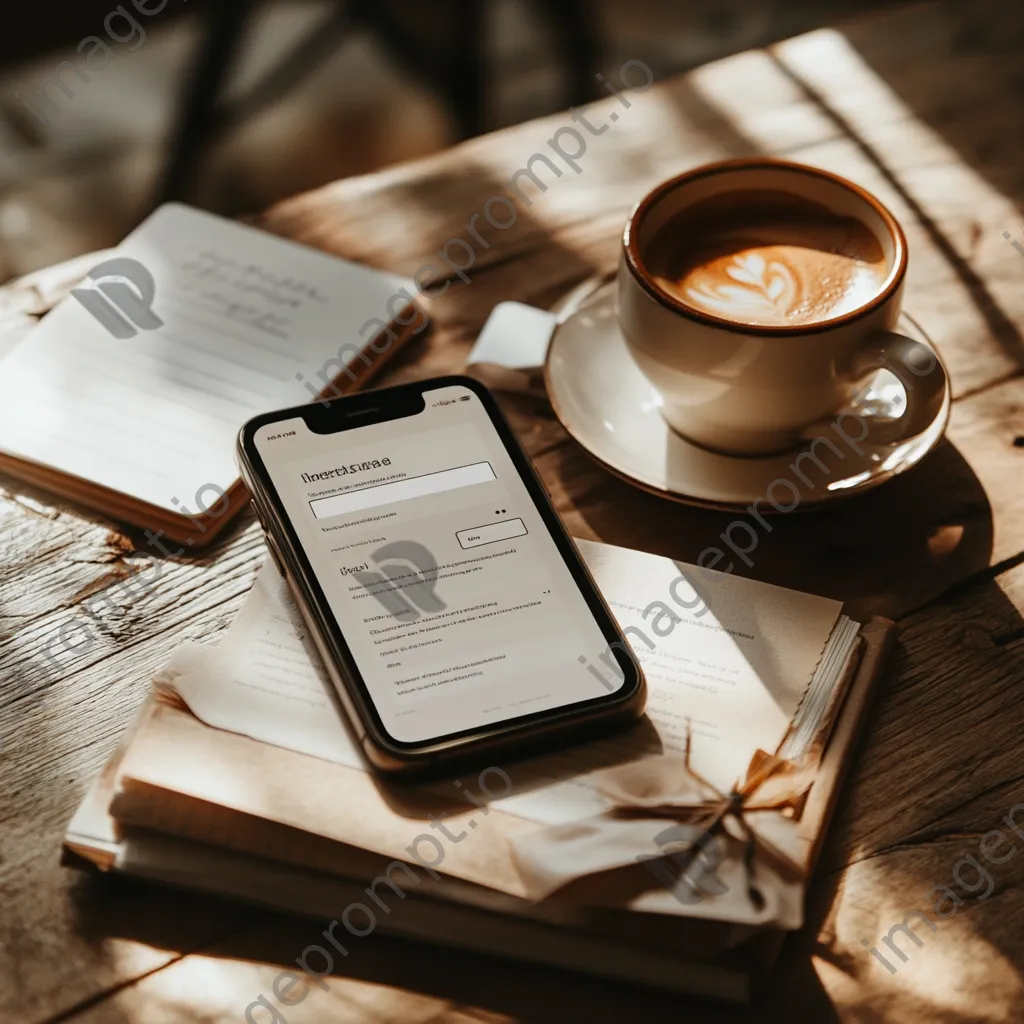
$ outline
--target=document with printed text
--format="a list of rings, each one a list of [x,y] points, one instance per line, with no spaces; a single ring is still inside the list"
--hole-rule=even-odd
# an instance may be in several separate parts
[[[581,540],[579,547],[645,671],[649,690],[647,715],[630,731],[517,765],[515,793],[498,802],[506,811],[546,823],[573,820],[603,806],[601,798],[587,785],[587,772],[659,752],[681,752],[689,728],[694,765],[725,790],[744,772],[754,749],[775,750],[784,738],[841,617],[840,602],[686,565],[663,557]],[[163,683],[177,692],[197,717],[212,726],[353,767],[369,770],[342,714],[285,585],[272,566],[264,568],[240,615],[217,647],[192,645],[174,657]],[[606,651],[580,652],[594,673],[609,675],[616,670]]]

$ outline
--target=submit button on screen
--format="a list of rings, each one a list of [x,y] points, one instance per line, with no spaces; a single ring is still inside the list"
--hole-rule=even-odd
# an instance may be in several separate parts
[[[527,534],[527,530],[521,518],[516,518],[500,522],[457,532],[456,536],[462,548],[466,549],[501,541]]]

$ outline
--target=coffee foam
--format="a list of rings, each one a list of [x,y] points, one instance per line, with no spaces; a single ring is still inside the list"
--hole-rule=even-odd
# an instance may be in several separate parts
[[[816,203],[782,192],[740,192],[716,197],[682,211],[658,231],[643,257],[660,288],[693,308],[729,320],[753,326],[792,326],[826,321],[863,306],[879,293],[889,272],[886,257],[876,236],[859,219],[841,216]]]

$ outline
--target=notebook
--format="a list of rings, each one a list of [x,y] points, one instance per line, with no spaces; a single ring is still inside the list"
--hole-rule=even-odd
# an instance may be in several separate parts
[[[134,726],[70,824],[64,841],[67,862],[218,893],[311,916],[351,920],[351,909],[405,865],[416,869],[402,896],[375,917],[375,928],[436,942],[732,1000],[746,1000],[776,954],[780,933],[801,926],[803,884],[784,890],[788,898],[756,908],[730,862],[721,866],[713,899],[685,899],[652,875],[639,887],[634,876],[605,875],[591,899],[536,897],[511,852],[516,842],[542,828],[583,822],[607,808],[593,781],[602,770],[664,754],[681,757],[689,722],[693,765],[727,791],[756,748],[821,758],[796,831],[794,857],[808,876],[814,866],[888,647],[892,623],[879,618],[860,625],[842,613],[841,603],[602,543],[576,542],[623,629],[648,624],[655,601],[675,610],[678,621],[671,631],[663,617],[654,645],[632,643],[647,675],[650,697],[645,719],[628,732],[525,760],[502,762],[511,787],[466,801],[462,778],[410,786],[387,783],[371,773],[347,731],[299,617],[274,567],[265,568],[237,619],[219,644],[183,647],[160,675]],[[416,843],[442,811],[447,830],[465,836],[424,871]],[[672,605],[670,587],[679,576],[700,584],[705,604]]]
[[[248,499],[235,464],[235,438],[243,422],[260,412],[344,394],[365,384],[407,340],[427,327],[427,316],[413,303],[413,283],[177,203],[156,209],[116,250],[102,254],[86,275],[0,362],[0,469],[134,525],[160,531],[174,541],[200,547],[214,539]]]

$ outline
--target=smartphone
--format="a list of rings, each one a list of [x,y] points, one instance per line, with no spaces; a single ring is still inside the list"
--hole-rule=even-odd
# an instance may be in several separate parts
[[[643,673],[536,473],[490,392],[470,377],[450,376],[264,414],[245,424],[237,442],[240,466],[275,562],[295,597],[345,712],[371,764],[388,773],[424,773],[468,759],[573,742],[629,725],[643,713],[646,693]]]

